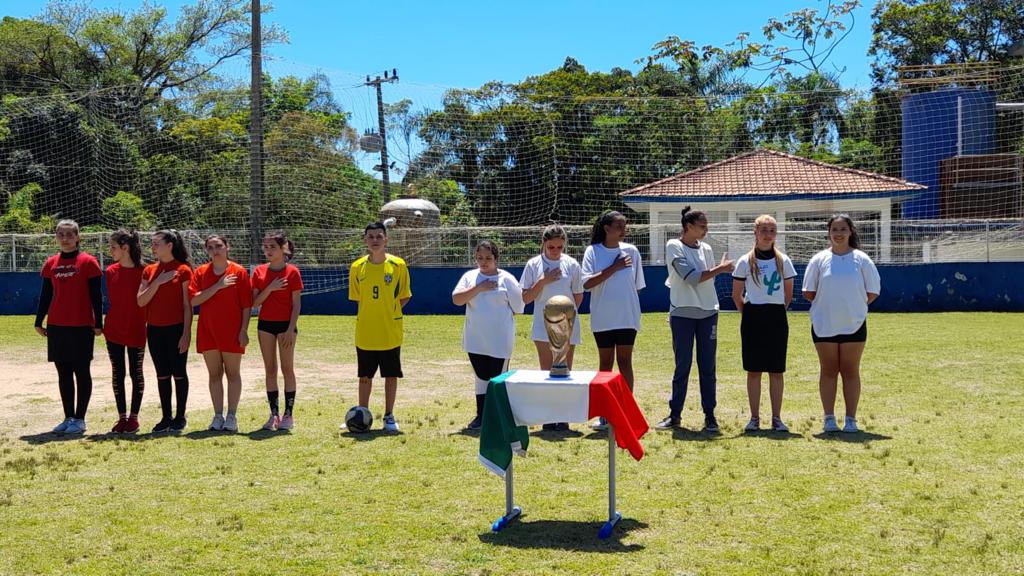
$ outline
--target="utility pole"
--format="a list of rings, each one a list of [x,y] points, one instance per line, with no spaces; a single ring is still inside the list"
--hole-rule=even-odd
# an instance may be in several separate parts
[[[251,58],[251,87],[250,172],[251,209],[250,222],[250,264],[256,266],[263,233],[262,212],[262,200],[263,178],[262,82],[260,0],[251,0],[251,39],[252,43]]]
[[[382,84],[395,82],[399,81],[397,69],[392,69],[390,77],[386,70],[382,79],[379,75],[372,81],[368,75],[365,84],[367,86],[375,86],[377,99],[378,121],[379,134],[381,139],[381,148],[380,152],[381,162],[380,166],[382,174],[383,188],[383,202],[386,203],[390,201],[390,190],[389,163],[388,159],[382,91]]]

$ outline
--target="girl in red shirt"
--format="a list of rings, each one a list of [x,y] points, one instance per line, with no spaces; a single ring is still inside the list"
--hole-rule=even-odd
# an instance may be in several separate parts
[[[103,332],[102,297],[100,290],[101,269],[95,258],[79,249],[79,226],[74,220],[61,220],[54,231],[60,252],[47,259],[42,269],[43,284],[35,321],[35,330],[47,339],[48,361],[54,362],[57,369],[59,388],[65,419],[52,430],[58,434],[83,434],[86,430],[85,417],[92,391],[91,364],[95,337]]]
[[[139,307],[137,298],[143,272],[139,234],[134,231],[119,230],[111,234],[109,241],[110,255],[115,262],[106,268],[105,275],[109,304],[104,332],[113,373],[113,390],[119,418],[111,431],[115,433],[136,433],[139,428],[138,416],[144,392],[143,361],[145,353],[146,335],[146,325],[145,310]],[[129,414],[125,396],[126,354],[128,359],[127,370],[132,382],[131,409]]]
[[[209,386],[215,413],[209,429],[236,432],[238,427],[236,413],[241,393],[240,363],[249,339],[247,332],[252,302],[252,291],[247,270],[238,264],[228,260],[229,243],[223,235],[215,234],[207,237],[204,246],[211,261],[198,267],[189,287],[191,306],[200,306],[200,316],[197,334],[197,350],[203,355],[209,374]],[[224,416],[224,393],[222,381],[226,373],[228,384],[228,414]]]
[[[268,233],[263,239],[262,246],[268,262],[257,267],[252,276],[253,307],[260,307],[258,326],[258,338],[265,367],[267,394],[271,414],[263,429],[268,430],[280,429],[289,430],[294,427],[293,410],[296,391],[296,378],[294,368],[294,353],[297,334],[297,322],[301,307],[302,278],[297,267],[289,263],[295,249],[291,240],[282,231]],[[279,414],[279,395],[277,379],[278,353],[285,386],[285,410],[283,418]]]
[[[157,262],[148,266],[144,270],[137,298],[138,305],[146,310],[147,338],[150,352],[156,369],[162,413],[162,418],[153,429],[153,433],[181,432],[188,426],[185,415],[189,388],[189,382],[186,369],[187,354],[191,339],[192,313],[188,292],[193,273],[189,258],[189,252],[180,234],[173,230],[160,230],[152,236],[151,247]],[[175,416],[171,418],[172,375],[177,404]]]

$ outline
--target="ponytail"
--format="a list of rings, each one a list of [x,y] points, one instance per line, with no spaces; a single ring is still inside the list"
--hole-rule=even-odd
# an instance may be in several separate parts
[[[696,210],[692,210],[691,205],[686,205],[681,212],[681,222],[684,234],[688,225],[694,225],[702,220],[706,220],[706,214],[702,211]]]
[[[295,253],[295,246],[291,239],[288,238],[284,231],[278,230],[265,233],[263,240],[265,241],[269,239],[276,243],[282,249],[284,256],[286,262],[290,261],[293,257]]]
[[[127,246],[130,258],[136,267],[142,267],[142,254],[140,237],[137,231],[133,230],[129,230],[119,229],[111,234],[110,240],[120,246]]]
[[[172,258],[187,265],[191,268],[192,266],[188,249],[181,234],[176,230],[170,229],[156,231],[153,236],[160,236],[164,243],[172,243]]]
[[[606,210],[598,217],[593,226],[590,244],[603,244],[607,236],[604,227],[613,223],[619,218],[625,218],[620,212],[612,210]]]

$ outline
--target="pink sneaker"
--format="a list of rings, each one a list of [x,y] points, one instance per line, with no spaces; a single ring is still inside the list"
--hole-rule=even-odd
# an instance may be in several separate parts
[[[292,415],[285,415],[280,421],[278,428],[281,430],[290,430],[294,428],[294,420]]]
[[[279,428],[281,421],[279,415],[275,414],[271,414],[267,421],[262,428],[264,430],[275,430]]]

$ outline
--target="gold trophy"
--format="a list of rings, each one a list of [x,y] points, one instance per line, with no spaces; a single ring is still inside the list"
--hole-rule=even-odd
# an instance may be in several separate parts
[[[574,302],[569,298],[563,295],[556,295],[549,299],[544,308],[544,315],[545,326],[551,348],[553,360],[549,375],[553,378],[565,378],[571,375],[566,360],[573,332],[576,313]]]

